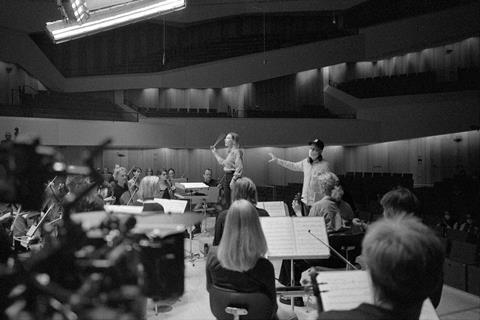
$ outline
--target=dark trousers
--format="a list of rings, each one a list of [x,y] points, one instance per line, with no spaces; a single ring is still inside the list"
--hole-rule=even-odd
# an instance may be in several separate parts
[[[228,209],[231,204],[232,195],[231,194],[230,184],[232,180],[233,176],[233,172],[226,172],[225,175],[225,177],[223,185],[224,199],[224,203],[227,209]]]

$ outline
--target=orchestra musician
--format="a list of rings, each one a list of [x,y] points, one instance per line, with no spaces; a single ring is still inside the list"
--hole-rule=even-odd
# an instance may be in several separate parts
[[[140,182],[140,176],[142,172],[142,169],[139,167],[134,167],[132,171],[133,176],[132,177],[129,181],[128,179],[128,186],[130,191],[132,192],[133,187],[138,189]]]
[[[160,171],[159,180],[159,189],[160,191],[159,198],[168,199],[174,199],[174,193],[170,182],[168,179],[168,172],[165,168]]]
[[[239,139],[240,139],[238,134],[234,132],[229,132],[226,136],[224,141],[227,148],[227,154],[226,158],[223,158],[217,153],[215,145],[210,147],[212,152],[219,164],[223,166],[225,174],[223,181],[224,201],[228,207],[231,203],[231,191],[236,180],[243,176],[243,152],[244,151],[240,150]]]
[[[138,190],[137,195],[138,199],[134,202],[131,202],[135,205],[143,205],[145,211],[164,211],[163,206],[153,201],[155,197],[159,197],[162,193],[160,189],[160,178],[157,176],[147,176],[142,179]]]
[[[431,229],[421,223],[419,219],[411,215],[398,215],[382,219],[370,225],[362,244],[362,254],[365,258],[366,269],[370,276],[373,292],[373,303],[363,303],[351,310],[321,312],[318,316],[319,320],[369,319],[371,320],[410,319],[414,320],[419,318],[424,301],[427,297],[431,297],[443,275],[444,249],[441,242]]]
[[[120,167],[116,168],[113,175],[114,181],[112,184],[114,196],[116,200],[115,199],[115,204],[118,205],[120,204],[120,199],[124,192],[130,191],[129,190],[127,180],[127,170],[123,167]]]

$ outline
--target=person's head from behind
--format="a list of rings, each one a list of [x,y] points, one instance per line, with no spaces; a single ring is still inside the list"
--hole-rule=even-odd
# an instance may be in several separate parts
[[[256,186],[252,180],[246,177],[242,177],[242,178],[237,179],[234,184],[233,193],[233,200],[237,200],[244,199],[255,205],[257,204],[258,200],[258,196]]]
[[[139,199],[143,200],[148,199],[153,199],[154,197],[158,197],[160,193],[160,189],[159,184],[160,178],[156,176],[147,176],[142,178],[140,182],[139,189],[137,193]]]
[[[318,195],[319,200],[324,197],[327,196],[331,197],[336,202],[340,201],[343,195],[343,190],[340,184],[339,178],[335,174],[331,172],[325,172],[317,175],[313,181],[314,184],[313,187],[314,192]]]
[[[263,257],[267,251],[267,247],[266,240],[260,222],[257,211],[253,205],[248,200],[237,200],[233,202],[228,211],[222,237],[218,249],[218,258],[222,266],[227,269],[242,272],[252,269],[256,264],[259,258]]]
[[[408,189],[403,187],[399,187],[395,189],[388,192],[384,195],[380,201],[380,203],[383,208],[383,215],[386,217],[391,217],[400,214],[413,213],[417,213],[419,202],[416,196]]]
[[[425,299],[432,294],[442,277],[444,256],[444,251],[442,243],[433,232],[417,218],[411,215],[397,215],[392,217],[380,219],[369,227],[362,244],[362,254],[365,258],[366,265],[371,277],[374,291],[374,300],[377,305],[385,305],[397,310],[420,307]]]
[[[5,135],[5,140],[10,141],[12,137],[11,133],[10,132],[6,132]]]
[[[209,168],[205,169],[204,175],[203,173],[204,182],[209,183],[212,179],[212,169]]]
[[[128,178],[127,176],[127,172],[126,168],[122,167],[117,167],[119,168],[116,168],[113,174],[113,177],[116,182],[117,180],[117,184],[121,186],[122,186],[126,183]]]
[[[227,148],[238,147],[239,145],[240,139],[238,134],[234,132],[229,132],[231,133],[228,133],[225,139],[225,145]]]

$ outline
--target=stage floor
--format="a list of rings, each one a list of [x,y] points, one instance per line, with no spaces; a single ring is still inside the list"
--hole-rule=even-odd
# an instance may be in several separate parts
[[[215,319],[210,311],[209,298],[206,288],[205,261],[202,254],[202,258],[196,260],[194,266],[186,258],[185,263],[185,293],[178,301],[174,302],[170,311],[160,313],[155,315],[152,301],[149,299],[147,307],[147,320],[174,319],[205,320],[213,320]],[[440,320],[476,320],[480,319],[480,297],[469,294],[465,292],[445,285],[443,289],[442,296],[440,304],[436,310],[439,316]],[[316,319],[317,314],[315,301],[312,297],[305,307],[295,307],[295,312],[299,320],[311,320]],[[279,315],[280,319],[284,319],[288,318],[292,315],[290,306],[279,303]],[[280,261],[273,261],[277,277],[279,272],[281,263]],[[194,252],[198,252],[199,243],[194,240],[193,245]],[[185,248],[189,248],[187,241]]]

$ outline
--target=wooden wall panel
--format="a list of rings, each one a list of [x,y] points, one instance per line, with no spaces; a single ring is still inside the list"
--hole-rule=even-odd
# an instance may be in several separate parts
[[[330,163],[332,170],[338,174],[344,174],[348,171],[365,172],[413,173],[416,185],[428,185],[446,178],[452,177],[461,167],[469,174],[478,174],[480,170],[480,131],[472,131],[460,133],[367,145],[346,147],[342,146],[327,146],[324,151],[324,158]],[[112,169],[116,163],[129,169],[134,166],[140,166],[144,171],[148,168],[153,168],[155,173],[158,169],[174,167],[178,177],[183,175],[191,181],[201,181],[205,168],[212,168],[214,177],[220,179],[223,175],[223,169],[217,162],[209,149],[178,149],[160,148],[156,149],[107,149],[95,161],[96,167],[107,167]],[[280,148],[266,147],[248,148],[244,150],[244,174],[250,178],[259,185],[285,185],[289,183],[302,183],[304,174],[285,169],[274,163],[268,163],[269,158],[268,153],[272,151],[277,157],[291,161],[299,161],[308,156],[308,145],[298,147]],[[57,150],[63,154],[65,162],[77,165],[81,164],[81,155],[83,151],[92,149],[89,147],[61,147]],[[224,158],[226,149],[220,148],[219,152]],[[455,138],[461,138],[460,142],[454,142]]]

